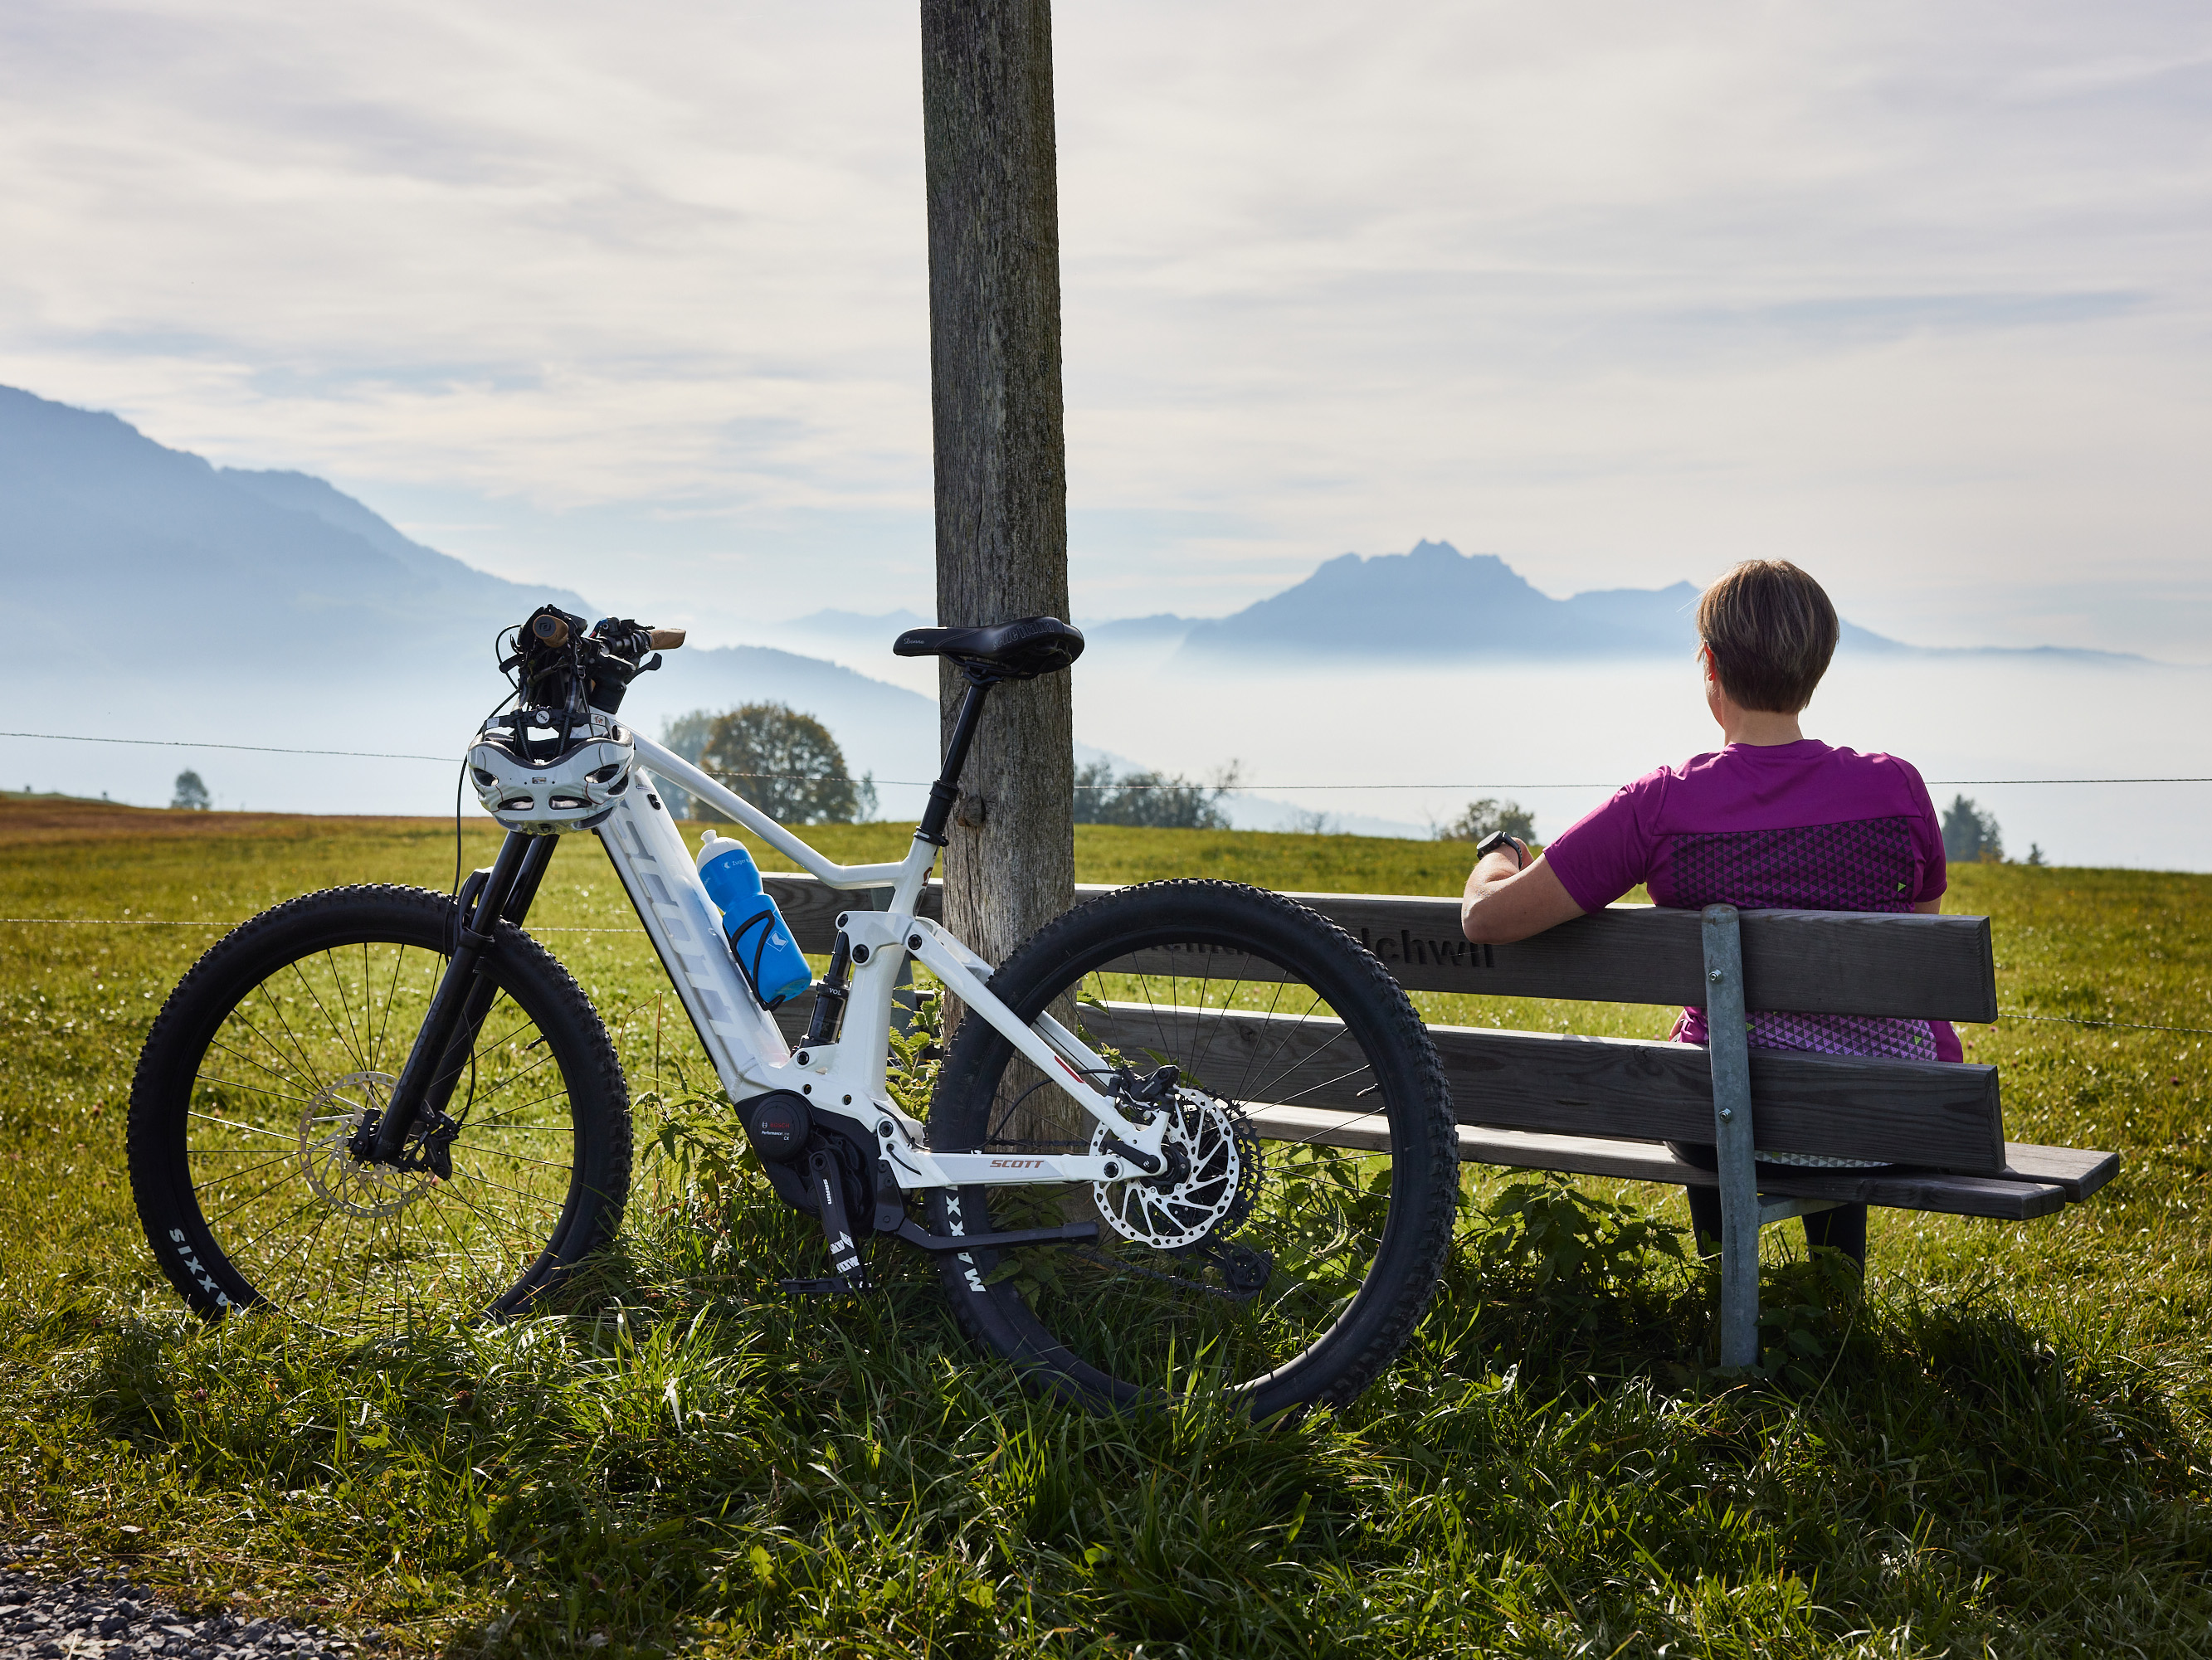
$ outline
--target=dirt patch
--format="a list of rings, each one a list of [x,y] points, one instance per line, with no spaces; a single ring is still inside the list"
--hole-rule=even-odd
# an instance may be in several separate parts
[[[315,835],[319,829],[387,829],[419,830],[441,826],[450,835],[452,819],[164,810],[65,796],[0,794],[0,846],[126,838],[215,839],[246,836],[281,838]]]

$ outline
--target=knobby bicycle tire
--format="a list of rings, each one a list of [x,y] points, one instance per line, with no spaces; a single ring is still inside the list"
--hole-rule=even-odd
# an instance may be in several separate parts
[[[456,911],[447,895],[374,885],[331,890],[294,899],[248,921],[207,951],[171,994],[149,1032],[134,1077],[127,1146],[133,1191],[149,1244],[169,1281],[203,1315],[269,1304],[323,1327],[365,1334],[392,1331],[424,1310],[463,1316],[510,1316],[542,1298],[618,1228],[631,1177],[632,1132],[623,1076],[602,1023],[573,977],[540,944],[500,921],[483,969],[497,989],[446,1109],[462,1126],[451,1147],[452,1179],[354,1162],[344,1143],[396,1082],[450,947]]]
[[[949,1253],[939,1257],[941,1284],[967,1334],[1015,1365],[1029,1385],[1107,1409],[1210,1388],[1238,1397],[1255,1416],[1352,1399],[1391,1363],[1415,1328],[1431,1296],[1450,1237],[1457,1191],[1456,1145],[1449,1089],[1425,1031],[1402,991],[1369,952],[1323,918],[1282,897],[1224,881],[1174,880],[1123,889],[1067,913],[1021,946],[991,977],[992,990],[1026,1022],[1048,1011],[1139,1076],[1176,1063],[1187,1168],[1175,1181],[1060,1189],[970,1186],[933,1195],[932,1221],[951,1233],[1097,1219],[1100,1244]],[[971,1016],[956,1031],[930,1112],[932,1148],[965,1152],[1082,1145],[1091,1122],[1036,1076],[996,1031]]]

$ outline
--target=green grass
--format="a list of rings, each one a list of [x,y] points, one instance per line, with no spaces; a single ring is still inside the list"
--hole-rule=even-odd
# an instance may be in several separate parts
[[[145,1253],[122,1166],[122,1116],[134,1054],[158,1002],[213,932],[9,925],[0,930],[0,1531],[50,1535],[54,1565],[114,1561],[191,1601],[228,1596],[465,1652],[657,1649],[776,1655],[2203,1653],[2212,1648],[2204,1036],[2013,1021],[1968,1032],[1974,1057],[1999,1063],[2014,1138],[2119,1148],[2124,1173],[2091,1204],[2028,1225],[1877,1212],[1864,1299],[1800,1259],[1795,1231],[1769,1231],[1772,1365],[1748,1379],[1706,1371],[1711,1284],[1658,1250],[1681,1207],[1671,1192],[1598,1183],[1516,1196],[1480,1183],[1437,1307],[1403,1363],[1346,1414],[1258,1430],[1202,1406],[1109,1423],[1024,1398],[1003,1367],[966,1352],[915,1268],[866,1304],[780,1301],[765,1282],[816,1262],[803,1230],[748,1188],[720,1212],[684,1195],[665,1164],[646,1163],[626,1235],[599,1274],[616,1301],[598,1316],[434,1329],[364,1349],[252,1319],[210,1330],[185,1316]],[[174,815],[0,798],[0,915],[234,920],[301,891],[349,880],[451,881],[453,834],[435,823]],[[2212,1027],[2212,879],[2135,873],[1978,867],[1960,872],[1948,905],[1995,917],[2002,1006],[2035,1014]],[[1082,880],[1217,873],[1287,888],[1455,893],[1465,849],[1362,839],[1084,829],[1077,849]],[[634,933],[545,935],[605,1010],[636,1091],[706,1079]],[[548,927],[624,926],[629,912],[594,845],[564,846],[532,921]],[[1459,1000],[1431,1018],[1650,1032],[1664,1012]],[[904,845],[896,826],[823,830],[833,858],[879,857]],[[492,840],[471,828],[465,860],[486,862]]]

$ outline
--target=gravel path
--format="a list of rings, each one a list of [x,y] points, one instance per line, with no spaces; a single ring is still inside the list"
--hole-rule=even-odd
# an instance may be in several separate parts
[[[354,1643],[314,1627],[273,1620],[242,1620],[229,1614],[188,1617],[135,1584],[81,1574],[62,1582],[41,1581],[0,1565],[0,1660],[61,1660],[61,1657],[162,1657],[162,1660],[352,1660]]]

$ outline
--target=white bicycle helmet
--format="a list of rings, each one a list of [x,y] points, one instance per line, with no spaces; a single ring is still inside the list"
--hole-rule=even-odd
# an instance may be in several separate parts
[[[604,821],[632,782],[636,755],[629,731],[594,708],[586,725],[570,726],[560,738],[531,742],[523,736],[529,714],[507,717],[481,730],[467,757],[468,773],[486,812],[507,830],[529,835],[553,835],[593,828]],[[532,758],[545,750],[558,750],[548,758]]]

